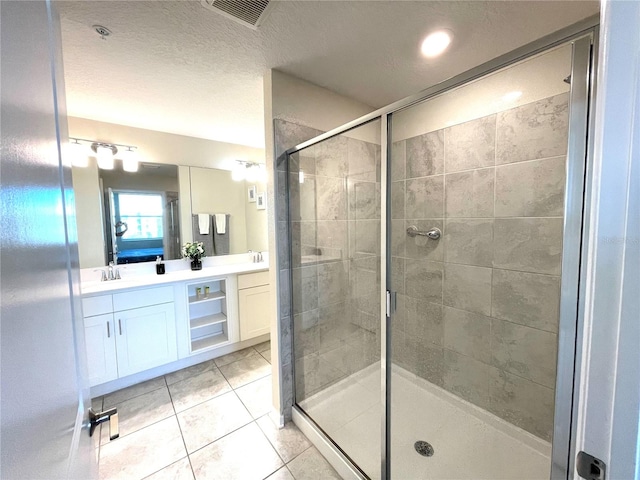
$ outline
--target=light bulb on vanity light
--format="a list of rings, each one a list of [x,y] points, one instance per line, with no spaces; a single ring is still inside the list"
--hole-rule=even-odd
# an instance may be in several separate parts
[[[251,183],[255,183],[258,179],[259,175],[259,166],[255,164],[248,164],[246,168],[246,180]]]
[[[98,167],[105,170],[112,170],[114,167],[114,147],[109,146],[105,145],[95,145],[94,149],[95,149],[97,159]]]
[[[263,164],[259,164],[258,167],[258,182],[265,183],[266,183],[267,179],[267,175],[266,166]]]
[[[83,168],[88,167],[89,163],[89,153],[87,150],[86,146],[82,145],[77,139],[70,139],[68,147],[68,151],[72,166],[77,167]]]
[[[232,180],[235,181],[241,181],[245,179],[245,172],[246,168],[244,162],[237,160],[233,167],[231,172]]]
[[[123,164],[123,169],[124,171],[133,173],[138,171],[139,163],[137,157],[137,152],[130,147],[127,147],[127,149],[121,153],[121,157]]]

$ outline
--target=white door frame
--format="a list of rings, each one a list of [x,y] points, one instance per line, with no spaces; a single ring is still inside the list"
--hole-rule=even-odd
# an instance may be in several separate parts
[[[601,23],[593,154],[594,168],[591,180],[588,229],[586,236],[584,335],[583,343],[577,347],[581,352],[579,401],[577,420],[577,451],[582,450],[606,462],[608,479],[639,479],[640,475],[638,462],[640,406],[640,60],[640,2],[602,0]]]

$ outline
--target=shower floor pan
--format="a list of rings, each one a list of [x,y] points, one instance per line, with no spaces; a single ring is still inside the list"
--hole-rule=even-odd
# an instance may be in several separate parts
[[[551,444],[394,365],[392,381],[392,452],[391,477],[398,480],[421,479],[506,479],[549,479]],[[379,465],[381,435],[380,396],[380,365],[373,365],[298,403],[333,440],[340,445],[356,464],[373,479],[380,479]],[[433,456],[425,457],[416,452],[415,441],[427,441],[434,449]]]

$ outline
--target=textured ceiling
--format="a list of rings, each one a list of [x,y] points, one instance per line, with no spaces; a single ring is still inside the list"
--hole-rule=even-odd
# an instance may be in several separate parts
[[[58,2],[62,24],[63,51],[69,115],[125,125],[264,148],[262,75],[269,68],[275,68],[375,107],[380,107],[418,91],[570,24],[597,13],[599,3],[578,1],[441,1],[276,1],[257,32],[202,7],[199,1],[130,1],[82,1]],[[426,33],[438,28],[449,28],[455,35],[451,48],[441,58],[426,60],[419,55],[419,43]],[[90,27],[95,24],[105,25],[114,33],[103,41]]]

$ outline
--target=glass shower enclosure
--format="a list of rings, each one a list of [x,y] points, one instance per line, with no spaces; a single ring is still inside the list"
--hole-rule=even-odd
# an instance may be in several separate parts
[[[570,469],[571,424],[581,233],[591,67],[592,31],[517,52],[288,151],[288,186],[294,408],[297,420],[307,422],[335,449],[337,461],[347,464],[354,478],[388,478],[526,479],[563,475]]]

